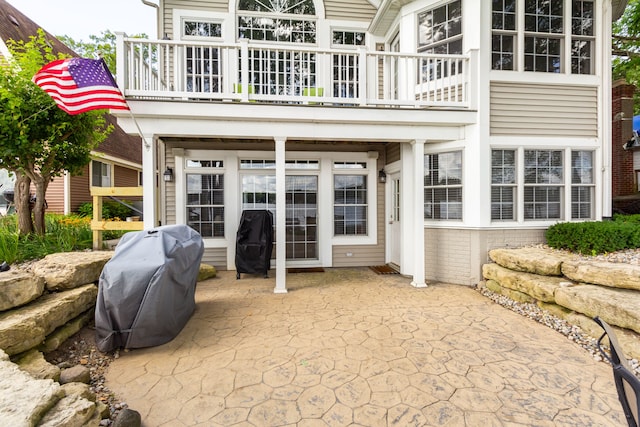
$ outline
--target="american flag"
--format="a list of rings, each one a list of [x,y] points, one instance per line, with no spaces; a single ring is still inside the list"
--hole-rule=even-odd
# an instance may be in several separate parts
[[[97,60],[82,58],[69,58],[54,61],[41,68],[33,78],[33,82],[49,94],[60,108],[69,114],[74,115],[97,109],[119,109],[128,110],[129,108],[103,59]]]

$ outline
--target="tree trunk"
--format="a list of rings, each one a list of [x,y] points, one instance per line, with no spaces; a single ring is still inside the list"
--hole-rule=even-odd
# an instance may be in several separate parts
[[[16,180],[14,188],[14,200],[16,209],[16,213],[18,217],[18,230],[20,235],[25,235],[33,233],[33,224],[30,205],[30,188],[31,180],[26,176],[18,172],[16,174]]]
[[[46,177],[41,180],[35,181],[35,195],[36,197],[35,202],[33,205],[33,216],[34,226],[36,234],[40,235],[44,235],[46,233],[45,214],[46,207],[45,206],[46,201],[45,198],[46,190],[48,186],[49,181]]]

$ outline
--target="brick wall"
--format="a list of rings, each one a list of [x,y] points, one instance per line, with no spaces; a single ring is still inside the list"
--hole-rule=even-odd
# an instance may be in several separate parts
[[[633,150],[625,150],[623,146],[632,136],[633,100],[634,86],[627,84],[623,81],[619,81],[613,83],[612,95],[612,198],[631,195],[638,193],[633,159]]]

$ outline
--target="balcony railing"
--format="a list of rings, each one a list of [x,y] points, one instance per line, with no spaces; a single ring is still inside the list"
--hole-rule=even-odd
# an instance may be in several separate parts
[[[320,49],[289,45],[285,46],[250,42],[245,39],[236,44],[209,42],[189,42],[128,38],[121,34],[117,38],[118,84],[128,99],[164,100],[169,99],[285,103],[321,105],[374,106],[392,106],[417,108],[434,107],[470,109],[470,86],[474,81],[473,72],[476,55],[440,55],[369,51],[364,48],[354,49]]]

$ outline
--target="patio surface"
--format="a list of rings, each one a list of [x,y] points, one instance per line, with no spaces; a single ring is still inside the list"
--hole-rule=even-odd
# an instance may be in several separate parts
[[[275,280],[246,275],[237,281],[233,271],[220,272],[217,278],[198,283],[196,292],[197,310],[181,333],[172,342],[157,347],[120,352],[120,357],[112,362],[106,376],[108,387],[133,409],[141,413],[144,426],[342,426],[351,425],[374,426],[621,426],[626,424],[617,396],[610,366],[594,360],[588,352],[555,331],[497,305],[469,287],[435,283],[424,289],[411,288],[409,279],[398,275],[378,275],[366,268],[356,269],[328,269],[323,273],[303,273],[287,275],[288,294],[274,294]]]

